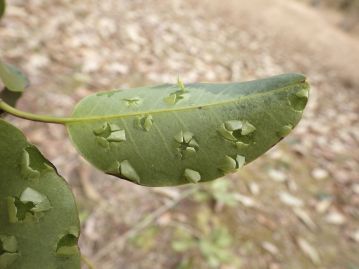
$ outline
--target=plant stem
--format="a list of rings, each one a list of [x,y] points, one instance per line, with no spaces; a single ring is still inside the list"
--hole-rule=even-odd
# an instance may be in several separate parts
[[[60,124],[64,124],[76,121],[76,120],[79,120],[75,118],[61,117],[57,117],[45,115],[38,115],[22,111],[19,110],[11,106],[4,102],[0,100],[0,110],[2,110],[12,115],[17,117],[34,121],[49,123]]]

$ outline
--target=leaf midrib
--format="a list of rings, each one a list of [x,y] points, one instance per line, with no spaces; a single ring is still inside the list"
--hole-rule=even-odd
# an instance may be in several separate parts
[[[297,82],[292,84],[265,92],[256,93],[247,95],[234,99],[218,102],[207,104],[201,104],[192,106],[180,107],[168,109],[161,109],[149,111],[144,111],[134,112],[123,114],[105,115],[101,116],[83,117],[75,118],[77,117],[69,118],[66,124],[70,124],[74,123],[90,121],[98,121],[114,119],[123,118],[134,116],[138,116],[146,114],[156,114],[168,112],[174,112],[202,108],[202,109],[210,107],[223,105],[237,102],[239,103],[242,101],[258,97],[274,94],[278,92],[284,91],[288,88],[292,87],[296,85],[308,85],[307,81]],[[81,105],[84,100],[75,107],[75,111]]]

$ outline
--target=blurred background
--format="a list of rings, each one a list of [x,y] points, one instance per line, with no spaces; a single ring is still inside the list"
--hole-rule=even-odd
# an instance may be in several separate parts
[[[196,0],[109,0],[105,1],[85,0],[11,0],[6,15],[0,23],[0,56],[24,71],[31,80],[31,85],[19,103],[19,108],[27,111],[57,115],[68,115],[78,100],[97,91],[128,88],[159,83],[175,83],[178,73],[184,82],[240,81],[251,80],[288,72],[300,72],[306,74],[312,86],[311,96],[302,121],[291,135],[262,157],[235,174],[210,183],[172,188],[145,188],[102,174],[81,159],[70,143],[65,130],[62,126],[35,123],[9,117],[54,164],[71,185],[77,199],[82,225],[80,242],[82,253],[99,269],[239,269],[244,268],[293,269],[312,268],[359,269],[359,17],[359,0],[353,0]]]

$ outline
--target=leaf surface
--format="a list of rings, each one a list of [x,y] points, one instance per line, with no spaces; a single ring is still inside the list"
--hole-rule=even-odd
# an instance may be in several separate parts
[[[71,139],[81,154],[91,163],[108,174],[129,180],[137,184],[149,186],[169,186],[195,182],[209,181],[235,171],[252,161],[265,152],[291,131],[300,119],[308,98],[309,87],[304,76],[296,74],[287,74],[265,79],[241,83],[215,84],[182,84],[172,85],[168,84],[129,90],[120,90],[95,94],[84,98],[76,107],[72,115],[77,119],[67,124]]]
[[[23,134],[13,126],[0,119],[0,269],[6,269],[37,269],[41,268],[52,269],[80,269],[80,254],[77,245],[77,239],[79,235],[79,220],[74,198],[67,184],[57,173],[51,163],[47,161],[35,147],[27,142]]]
[[[28,83],[28,81],[24,74],[14,66],[10,64],[8,64],[0,60],[0,78],[8,90],[15,92],[23,92],[26,87]]]

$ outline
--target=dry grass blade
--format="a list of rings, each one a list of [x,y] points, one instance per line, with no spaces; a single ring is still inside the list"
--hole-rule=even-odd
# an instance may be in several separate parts
[[[308,256],[313,263],[313,264],[318,265],[319,265],[321,261],[318,253],[316,249],[312,246],[304,239],[299,237],[298,239],[297,237],[297,242],[300,248],[305,255]]]

